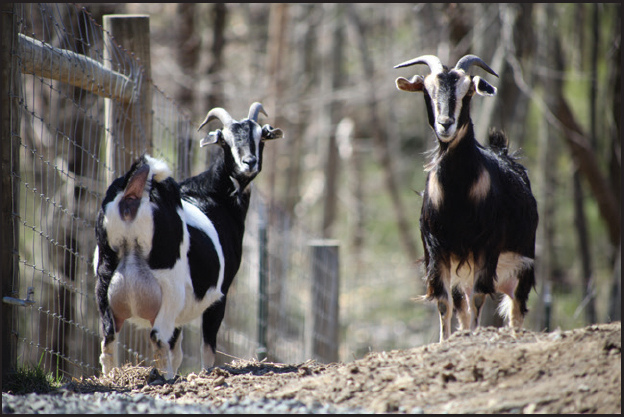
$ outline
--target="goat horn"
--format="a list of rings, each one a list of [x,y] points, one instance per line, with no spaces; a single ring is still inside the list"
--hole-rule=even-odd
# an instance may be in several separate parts
[[[202,123],[198,129],[198,131],[202,129],[202,127],[211,121],[215,119],[219,119],[226,128],[233,122],[233,119],[227,111],[222,108],[218,107],[210,110]]]
[[[260,112],[266,116],[267,117],[268,117],[267,113],[265,111],[262,106],[262,104],[258,102],[254,102],[251,106],[249,110],[248,119],[253,120],[251,121],[257,122],[257,119]]]
[[[462,70],[466,72],[470,66],[475,65],[480,67],[489,73],[497,77],[499,75],[493,70],[480,58],[474,55],[466,55],[460,59],[456,64],[455,69]]]
[[[443,71],[443,66],[439,58],[433,55],[424,55],[402,63],[395,66],[395,69],[409,66],[417,64],[424,64],[428,65],[432,73],[438,73]]]

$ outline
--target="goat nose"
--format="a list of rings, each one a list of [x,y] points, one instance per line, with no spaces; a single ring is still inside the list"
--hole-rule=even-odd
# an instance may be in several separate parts
[[[445,131],[446,130],[454,123],[454,119],[452,118],[447,117],[443,117],[439,119],[438,124],[439,124],[444,127]]]
[[[256,157],[252,155],[248,155],[243,158],[242,162],[250,167],[254,167],[257,161],[257,159]]]

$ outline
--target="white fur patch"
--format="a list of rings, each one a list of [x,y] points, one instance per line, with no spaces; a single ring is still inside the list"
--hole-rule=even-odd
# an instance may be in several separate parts
[[[437,178],[436,170],[432,170],[429,174],[429,179],[427,189],[427,193],[434,207],[437,209],[439,208],[443,200],[444,195],[442,187]]]
[[[460,78],[457,84],[456,89],[456,102],[460,105],[456,107],[456,116],[460,115],[459,114],[459,110],[461,110],[461,102],[469,90],[471,85],[471,81],[470,77],[466,76],[463,72],[457,72],[460,74]]]
[[[108,203],[104,208],[104,228],[106,229],[110,246],[117,252],[126,245],[133,247],[137,244],[141,249],[141,255],[146,259],[151,248],[153,233],[153,211],[155,208],[155,204],[149,201],[149,197],[150,187],[147,183],[142,194],[139,208],[134,220],[130,221],[126,221],[120,216],[119,209],[119,204],[123,196],[123,191],[115,196],[114,200]],[[171,171],[165,162],[146,155],[145,157],[150,168],[150,175],[153,180],[159,182],[171,176]],[[97,261],[94,261],[94,268],[97,268]],[[97,260],[98,251],[96,251],[94,255]],[[123,252],[120,256],[124,256]]]
[[[151,248],[153,233],[153,214],[154,206],[149,200],[149,190],[145,187],[137,214],[134,220],[130,221],[123,220],[119,212],[119,205],[120,201],[123,197],[123,193],[119,193],[113,200],[105,206],[104,211],[105,216],[104,221],[104,226],[107,232],[109,244],[116,252],[121,250],[127,245],[133,246],[138,245],[141,250],[141,255],[146,259]],[[118,255],[122,256],[125,254],[121,253]]]
[[[518,276],[521,271],[531,267],[534,262],[531,258],[525,257],[513,252],[502,252],[499,257],[496,271],[497,275],[497,280],[495,283],[495,291],[503,293],[512,298],[514,297],[514,292],[518,283]],[[467,262],[466,261],[458,271],[459,259],[452,255],[450,268],[451,278],[451,288],[458,284],[465,292],[468,297],[471,295],[474,282],[475,266],[473,254],[470,252]]]
[[[472,292],[474,281],[475,268],[473,256],[471,252],[467,261],[458,270],[459,260],[455,255],[451,257],[450,275],[451,277],[451,289],[456,285],[460,286],[467,296],[469,298]]]
[[[179,208],[177,212],[183,222],[183,238],[179,248],[181,258],[179,258],[171,269],[158,269],[152,271],[154,277],[161,287],[163,296],[160,310],[158,315],[155,320],[153,328],[159,332],[159,337],[163,340],[168,341],[173,334],[175,327],[183,323],[178,322],[180,316],[188,307],[187,302],[189,289],[187,283],[190,282],[190,272],[186,256],[188,252],[190,244],[189,234],[186,225],[183,208]],[[189,291],[192,293],[192,286]]]
[[[521,271],[529,268],[533,265],[534,261],[532,258],[525,257],[513,252],[504,252],[499,255],[497,270],[497,275],[498,279],[496,285],[496,290],[507,295],[512,298],[514,297],[514,292],[518,283],[518,276]]]
[[[437,90],[437,74],[432,73],[432,74],[427,75],[424,79],[424,84],[426,89],[433,100],[435,101],[437,97],[436,98],[435,94]]]
[[[471,187],[469,193],[470,198],[475,202],[479,202],[485,199],[490,189],[491,185],[491,180],[489,172],[483,166],[478,178],[475,182]]]
[[[183,214],[187,224],[203,231],[212,241],[218,256],[219,262],[219,272],[217,286],[209,288],[202,300],[197,301],[194,295],[189,271],[186,281],[186,299],[184,309],[177,317],[176,324],[179,325],[187,323],[195,319],[201,315],[203,311],[215,302],[222,298],[223,294],[221,290],[224,279],[225,264],[223,250],[216,230],[212,222],[195,206],[183,200]],[[189,234],[185,227],[185,236]]]
[[[202,353],[201,362],[202,368],[208,368],[214,366],[215,359],[215,355],[213,352],[211,347],[202,340]]]
[[[99,259],[99,247],[97,244],[94,251],[93,260],[94,275],[97,277],[98,273]]]
[[[164,180],[168,177],[172,177],[172,172],[166,162],[161,160],[156,159],[148,155],[145,156],[145,157],[150,167],[150,173],[155,181],[160,182]]]

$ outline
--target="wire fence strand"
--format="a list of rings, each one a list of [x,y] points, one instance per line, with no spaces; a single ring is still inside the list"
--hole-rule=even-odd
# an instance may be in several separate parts
[[[7,93],[20,103],[13,116],[20,119],[19,132],[14,132],[19,160],[10,176],[16,186],[12,216],[17,226],[13,251],[18,261],[18,276],[14,277],[12,294],[24,296],[30,287],[34,288],[34,307],[16,307],[17,319],[11,325],[17,340],[18,365],[41,364],[47,371],[79,378],[99,373],[100,337],[93,259],[95,247],[95,220],[110,179],[125,174],[122,155],[129,151],[135,159],[147,146],[146,132],[151,131],[151,155],[168,163],[177,181],[204,170],[205,158],[194,157],[198,145],[197,128],[183,109],[150,80],[144,78],[140,63],[105,31],[85,9],[73,4],[15,4],[19,39],[13,39],[13,59],[22,74],[17,90]],[[228,362],[233,358],[267,359],[273,362],[298,363],[314,357],[314,319],[313,272],[310,243],[313,237],[284,213],[273,213],[267,226],[266,203],[260,190],[253,189],[243,245],[243,262],[229,293],[225,318],[218,336],[217,364]],[[400,325],[385,326],[387,336],[363,322],[364,310],[375,310],[390,302],[398,309],[411,309],[407,296],[395,302],[396,293],[383,294],[389,285],[410,287],[413,277],[379,265],[389,277],[381,282],[377,270],[339,261],[340,275],[355,279],[340,279],[339,286],[321,298],[339,300],[341,317],[319,317],[339,323],[338,336],[322,340],[345,361],[366,351],[380,338],[404,338],[407,345],[417,344]],[[125,325],[117,342],[121,362],[151,364],[151,353],[148,331]],[[201,327],[198,319],[183,329],[182,349],[185,355],[179,372],[198,371],[200,364]],[[137,115],[144,105],[135,95],[147,82],[151,91],[152,127],[142,125]],[[34,65],[27,50],[34,45],[41,49],[38,56],[50,57]],[[108,141],[115,143],[115,154],[107,158]],[[124,103],[127,88],[133,89],[131,104]],[[113,129],[106,117],[117,121]],[[50,75],[69,70],[63,77]],[[322,285],[317,292],[331,291]],[[89,78],[89,82],[76,81],[81,77]]]
[[[13,213],[18,218],[19,288],[16,293],[25,295],[27,287],[34,287],[36,304],[33,308],[20,309],[17,325],[19,363],[39,363],[47,370],[77,377],[94,375],[99,369],[100,339],[93,264],[95,218],[107,186],[107,178],[123,175],[123,171],[116,171],[105,156],[106,137],[111,137],[120,152],[146,147],[131,141],[144,140],[140,124],[132,128],[140,134],[123,137],[123,129],[112,131],[105,119],[107,104],[98,92],[124,89],[119,85],[105,85],[85,86],[74,79],[82,74],[94,74],[100,66],[110,68],[119,75],[113,82],[130,80],[139,90],[141,83],[151,82],[142,78],[140,66],[84,9],[72,4],[19,4],[17,8],[21,49],[15,48],[22,76],[19,95],[21,119],[19,158],[19,170],[12,172],[13,181],[19,183],[19,193],[13,196],[20,208]],[[289,263],[302,267],[305,243],[309,238],[286,223],[270,234],[279,253],[269,255],[269,267],[280,264],[280,281],[270,282],[269,297],[274,306],[266,318],[270,332],[266,340],[273,360],[303,362],[307,356],[305,318],[306,294],[298,291],[307,277],[291,273]],[[217,361],[226,362],[232,358],[257,358],[259,350],[257,315],[249,313],[249,306],[258,305],[259,250],[258,245],[259,211],[264,203],[259,192],[254,192],[244,242],[244,261],[230,293],[225,320],[219,333]],[[167,162],[178,180],[202,167],[193,167],[192,148],[197,140],[190,118],[158,87],[152,84],[152,155]],[[147,332],[127,325],[122,330],[118,345],[121,361],[149,364],[151,355]],[[198,370],[201,331],[198,320],[184,329],[182,370]],[[137,125],[133,110],[112,114],[123,125]],[[23,51],[33,45],[42,49],[41,56],[50,56],[33,64]],[[53,74],[72,69],[57,80]],[[107,93],[112,102],[124,99]]]

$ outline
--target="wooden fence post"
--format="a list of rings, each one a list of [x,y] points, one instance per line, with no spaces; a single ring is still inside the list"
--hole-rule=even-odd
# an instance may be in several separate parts
[[[259,260],[258,317],[258,336],[257,340],[258,344],[257,352],[258,360],[262,361],[267,358],[268,354],[267,339],[268,322],[269,318],[268,311],[268,276],[268,248],[266,207],[262,201],[259,206]]]
[[[151,75],[149,15],[104,15],[103,20],[103,27],[112,37],[105,37],[104,60],[106,66],[110,66],[119,59],[111,56],[114,50],[110,42],[114,42],[136,58],[140,66],[140,74],[131,74],[135,84],[135,95],[129,104],[105,98],[106,142],[106,159],[108,168],[107,175],[108,185],[118,176],[122,175],[143,152],[152,153],[152,94]]]
[[[311,329],[312,333],[309,338],[311,345],[311,352],[312,358],[324,363],[338,362],[339,336],[339,246],[337,240],[314,240],[309,243],[311,252],[312,288],[312,301],[311,310],[312,324]]]
[[[14,3],[3,3],[1,11],[1,54],[0,59],[3,63],[1,72],[2,92],[1,103],[1,146],[2,176],[0,193],[2,194],[1,213],[1,219],[2,241],[1,246],[2,272],[2,294],[3,298],[2,309],[2,377],[3,383],[8,374],[16,370],[17,366],[17,340],[15,327],[17,316],[14,305],[3,302],[5,297],[17,298],[19,286],[18,247],[19,238],[18,219],[14,213],[19,213],[19,195],[18,176],[13,176],[12,172],[19,173],[20,123],[19,92],[21,76],[17,62],[17,56],[18,34]]]

